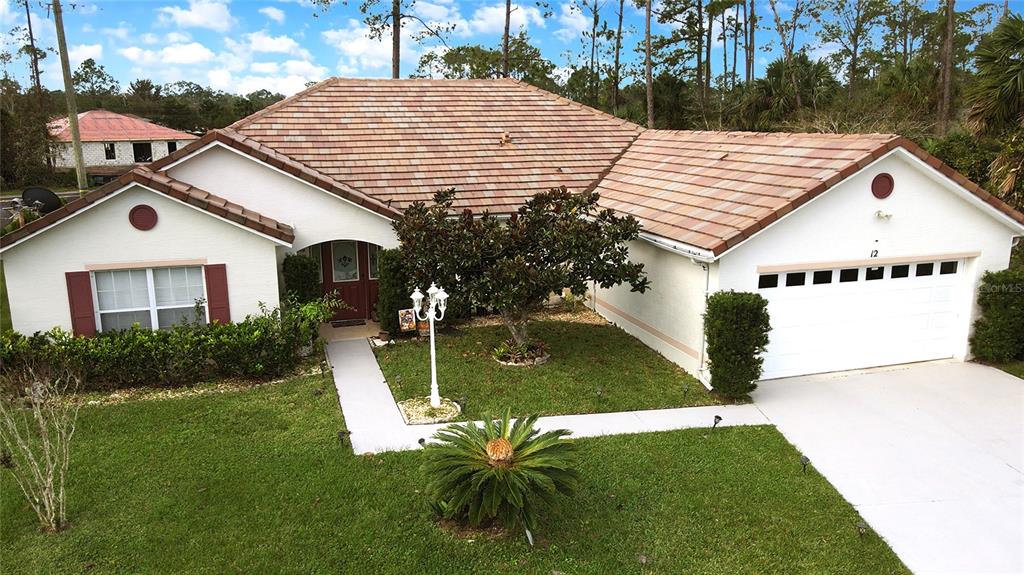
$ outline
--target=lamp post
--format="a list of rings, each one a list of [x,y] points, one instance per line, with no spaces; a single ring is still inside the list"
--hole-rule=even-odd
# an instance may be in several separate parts
[[[428,307],[425,315],[420,315],[424,296],[417,286],[411,296],[414,312],[418,321],[429,320],[430,342],[431,382],[430,404],[435,408],[441,405],[436,373],[435,330],[434,325],[435,321],[441,321],[444,316],[448,294],[433,283],[427,291],[428,301]]]

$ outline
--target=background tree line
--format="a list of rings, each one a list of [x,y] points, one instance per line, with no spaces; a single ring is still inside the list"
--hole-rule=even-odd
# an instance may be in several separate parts
[[[550,15],[548,2],[531,0],[522,5],[505,0],[505,30],[490,44],[449,45],[453,24],[428,21],[418,16],[415,0],[365,0],[359,7],[363,20],[381,41],[390,36],[393,49],[392,76],[400,75],[400,27],[415,26],[414,41],[435,44],[420,59],[414,76],[454,78],[513,77],[635,122],[657,128],[680,129],[897,133],[915,140],[978,183],[1019,207],[1024,203],[1024,179],[1017,178],[1024,164],[1024,21],[1004,2],[957,9],[956,0],[942,0],[930,10],[922,0],[788,0],[784,7],[780,0],[666,0],[649,7],[644,0],[574,0],[573,8],[589,22],[561,68],[545,57],[525,32],[514,32],[510,26],[514,12],[530,6]],[[242,97],[187,82],[159,85],[141,78],[123,89],[99,64],[87,59],[74,74],[79,110],[102,108],[136,114],[174,128],[195,133],[227,125],[282,97],[263,90]],[[19,182],[41,169],[35,149],[46,143],[39,120],[62,115],[61,93],[38,86],[37,60],[47,53],[37,49],[28,30],[12,30],[23,48],[2,58],[26,62],[35,86],[22,87],[5,76],[0,85],[5,135],[18,134],[19,138],[3,138],[3,181]],[[624,26],[624,13],[635,6],[650,15],[642,32]],[[758,60],[770,52],[780,56],[763,67]],[[324,16],[335,2],[319,0]],[[651,34],[652,21],[668,32]]]

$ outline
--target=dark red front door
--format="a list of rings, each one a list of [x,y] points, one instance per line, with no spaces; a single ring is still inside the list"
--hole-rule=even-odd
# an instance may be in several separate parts
[[[335,292],[351,308],[338,311],[332,319],[343,320],[370,319],[376,304],[377,286],[377,277],[370,278],[371,273],[376,277],[376,265],[370,266],[370,251],[376,252],[376,246],[370,247],[367,243],[351,240],[339,240],[321,244],[321,255],[324,293]]]

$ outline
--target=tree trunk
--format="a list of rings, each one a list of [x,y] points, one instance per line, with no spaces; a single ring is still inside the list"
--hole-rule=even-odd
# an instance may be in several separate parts
[[[646,94],[647,118],[647,124],[648,128],[654,128],[654,111],[653,80],[651,46],[651,26],[652,6],[653,0],[646,0],[645,5],[645,72]]]
[[[851,100],[853,99],[855,91],[855,81],[857,72],[858,56],[858,44],[856,38],[852,44],[850,63],[848,69],[848,95]]]
[[[509,53],[511,6],[511,0],[506,0],[502,56],[502,77],[509,78]]]
[[[750,0],[749,9],[749,15],[750,23],[748,28],[749,34],[749,43],[747,47],[749,54],[749,81],[753,81],[755,77],[756,50],[755,35],[757,20],[755,13],[755,0]]]
[[[528,314],[519,310],[501,310],[502,319],[517,344],[524,345],[529,343],[528,328]]]
[[[737,73],[736,75],[738,56],[738,51],[740,30],[739,17],[739,7],[734,5],[733,41],[732,68],[730,78],[730,88],[734,90],[736,84]]]
[[[701,0],[696,0],[695,7],[697,19],[696,58],[696,82],[698,86],[698,99],[703,116],[705,105],[706,94],[704,90],[704,66],[703,55],[704,51],[703,40],[704,36],[703,32],[704,20],[704,15]]]
[[[938,130],[940,135],[945,135],[948,130],[951,113],[953,58],[953,41],[955,14],[955,0],[946,0],[946,24],[942,50],[940,75],[941,87],[940,86],[941,96],[938,109],[939,114],[938,123]]]
[[[713,38],[713,17],[710,11],[706,11],[707,17],[707,33],[705,41],[705,84],[704,88],[705,92],[705,101],[709,98],[711,91],[712,72],[711,57],[711,53]]]
[[[34,36],[31,19],[29,4],[29,0],[24,0],[24,5],[26,13],[26,17],[29,45],[31,50],[30,59],[32,71],[32,79],[38,97],[42,99],[42,92],[40,74],[38,62],[38,55],[34,41]]]
[[[597,68],[597,31],[599,23],[599,8],[598,0],[594,0],[592,11],[591,50],[590,60],[591,80],[592,85],[591,90],[592,103],[594,107],[599,107],[599,80]]]
[[[612,105],[613,115],[618,115],[619,94],[621,70],[620,65],[620,57],[622,38],[622,30],[625,0],[619,0],[618,21],[615,41],[614,58],[614,73],[612,95]]]
[[[401,10],[401,0],[393,0],[391,17],[393,37],[392,38],[392,78],[396,79],[400,78],[400,74],[401,24],[402,17]]]
[[[79,129],[76,96],[70,68],[69,59],[63,24],[62,11],[60,0],[52,0],[53,13],[63,77],[69,122],[69,129],[72,139],[72,151],[76,169],[77,183],[80,194],[83,195],[88,186],[84,163]]]

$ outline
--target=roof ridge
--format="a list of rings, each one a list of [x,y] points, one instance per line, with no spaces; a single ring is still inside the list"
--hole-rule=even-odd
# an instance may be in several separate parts
[[[618,121],[622,125],[629,125],[634,127],[641,133],[648,129],[627,119],[622,118],[601,110],[562,96],[539,87],[533,85],[528,82],[514,78],[508,77],[506,78],[497,78],[493,81],[502,82],[509,82],[529,89],[540,93],[552,99],[589,112],[595,115],[604,117]]]
[[[313,93],[339,80],[339,78],[332,76],[300,91],[294,94],[267,106],[227,126],[226,128],[235,129],[247,125],[269,113],[275,111],[292,103],[296,100],[300,98]]]

